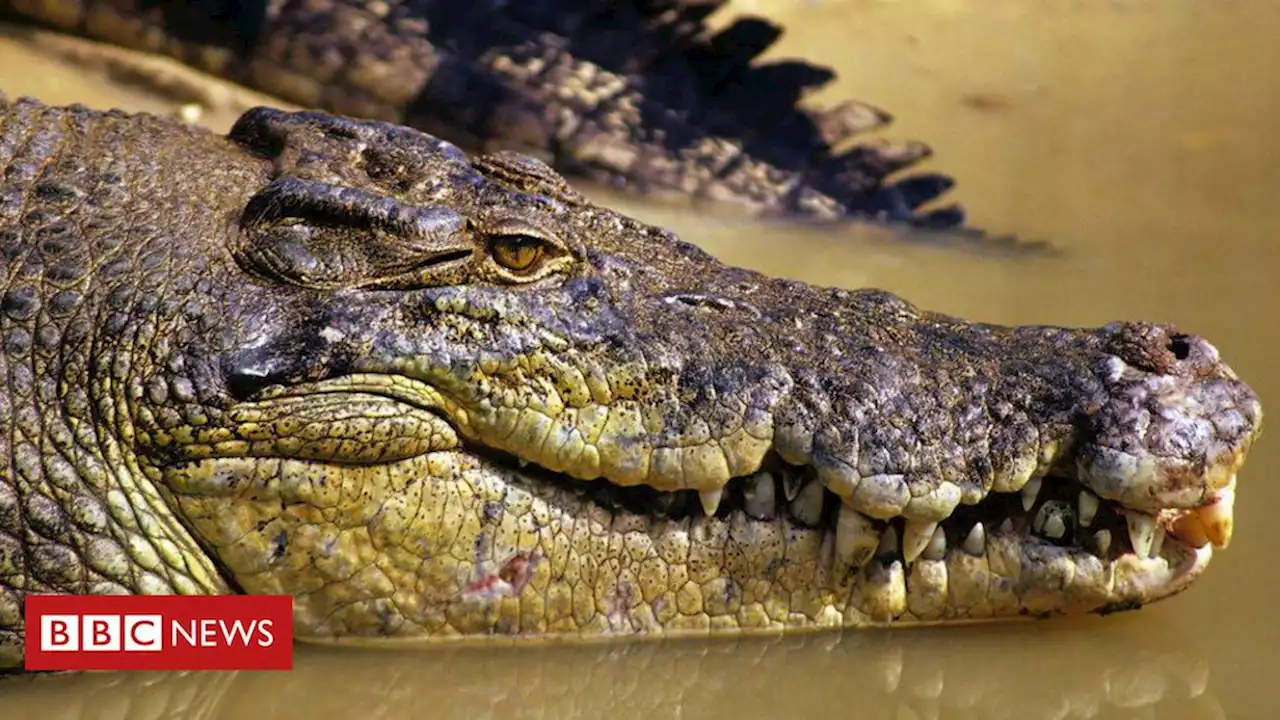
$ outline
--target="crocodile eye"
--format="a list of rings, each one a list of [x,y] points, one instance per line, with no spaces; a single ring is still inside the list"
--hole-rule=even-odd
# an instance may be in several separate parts
[[[493,237],[490,242],[491,252],[496,262],[503,267],[511,271],[519,273],[526,273],[534,270],[546,254],[546,243],[542,240],[533,236],[512,234]]]

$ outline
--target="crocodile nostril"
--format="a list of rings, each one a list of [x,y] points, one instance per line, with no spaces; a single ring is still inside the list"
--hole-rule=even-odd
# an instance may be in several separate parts
[[[1180,361],[1185,360],[1191,355],[1191,344],[1188,336],[1180,334],[1175,334],[1170,337],[1166,348]]]
[[[1179,331],[1169,326],[1146,323],[1118,323],[1109,326],[1108,351],[1130,365],[1151,372],[1166,374],[1182,374],[1211,368],[1216,362],[1216,352],[1200,338]]]

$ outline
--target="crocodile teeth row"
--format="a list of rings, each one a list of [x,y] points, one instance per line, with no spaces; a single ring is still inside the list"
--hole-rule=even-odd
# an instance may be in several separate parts
[[[874,555],[895,556],[901,550],[905,562],[910,563],[921,557],[927,560],[940,560],[945,558],[947,549],[946,533],[937,523],[909,521],[905,524],[901,545],[896,527],[890,526],[882,533],[877,530],[872,519],[842,503],[837,521],[835,547],[837,555],[848,564],[860,567]],[[985,554],[986,539],[984,526],[978,522],[971,530],[962,546],[964,551],[973,555]]]
[[[835,546],[837,555],[850,565],[861,566],[874,555],[893,556],[899,552],[899,541],[897,528],[891,525],[882,533],[878,532],[872,519],[842,504],[837,523]],[[904,528],[904,535],[901,546],[904,560],[910,563],[921,557],[927,560],[940,560],[946,557],[947,539],[944,530],[935,523],[914,524],[909,522]],[[982,523],[976,523],[971,529],[961,547],[967,553],[978,557],[986,553],[986,532]]]
[[[836,521],[836,555],[847,564],[857,566],[863,565],[874,556],[896,556],[901,549],[903,559],[910,564],[921,557],[926,560],[943,560],[947,554],[947,535],[937,523],[909,523],[905,525],[900,547],[897,528],[892,525],[880,533],[873,520],[846,505],[840,505],[840,515]],[[980,556],[987,552],[987,530],[982,523],[974,523],[960,548],[971,555]]]
[[[835,546],[838,557],[850,565],[861,566],[873,556],[895,556],[900,552],[905,563],[910,564],[922,557],[927,560],[945,559],[947,548],[947,536],[938,523],[904,519],[901,542],[898,529],[892,525],[879,533],[872,519],[842,503],[837,520]],[[1134,553],[1139,557],[1156,557],[1161,553],[1166,533],[1154,517],[1139,512],[1123,512]],[[1049,501],[1042,506],[1032,524],[1034,531],[1048,538],[1061,539],[1067,535],[1070,507],[1068,503]],[[960,546],[968,554],[980,556],[986,552],[986,527],[980,522],[974,524]],[[1104,529],[1093,533],[1093,544],[1100,555],[1108,555],[1112,545],[1112,531]],[[1004,534],[1014,533],[1011,520],[1007,517],[997,532]],[[804,498],[803,492],[796,500]]]
[[[900,555],[909,565],[921,557],[932,560],[945,558],[948,539],[937,521],[904,516],[900,545],[897,529],[891,526],[882,532],[878,531],[874,520],[851,506],[846,497],[837,515],[835,547],[838,556],[850,565],[861,566],[874,555]],[[757,519],[773,519],[780,488],[792,516],[804,524],[815,527],[821,522],[825,498],[824,482],[807,482],[796,473],[782,472],[781,489],[771,473],[762,471],[746,479],[743,490],[745,513]],[[1234,486],[1232,482],[1203,507],[1181,514],[1169,531],[1182,541],[1199,548],[1210,542],[1224,548],[1231,535]],[[1119,510],[1125,519],[1131,546],[1138,557],[1156,557],[1161,551],[1167,533],[1155,517],[1140,512]],[[1049,500],[1043,503],[1032,522],[1033,532],[1058,541],[1065,537],[1072,520],[1070,503]],[[1102,502],[1095,493],[1084,489],[1079,493],[1075,509],[1075,520],[1081,528],[1089,528],[1093,523]],[[975,523],[961,545],[966,554],[979,555],[985,553],[986,529],[982,523]],[[1032,477],[1020,490],[1021,506],[1028,512],[1035,507],[1044,484],[1042,478]],[[723,489],[699,491],[699,499],[707,516],[715,516],[723,497]],[[1093,543],[1100,554],[1107,555],[1112,545],[1111,531],[1104,529],[1092,534]],[[1007,517],[998,532],[1013,532],[1012,520]]]
[[[1227,528],[1225,534],[1229,538],[1234,487],[1229,485],[1225,490],[1219,492],[1215,502],[1185,514],[1179,520],[1185,533],[1175,531],[1176,537],[1195,546],[1194,538],[1199,537],[1201,546],[1209,540],[1207,529],[1211,526],[1220,530],[1225,523]],[[1126,522],[1131,547],[1139,558],[1157,557],[1161,551],[1167,533],[1154,516],[1135,511],[1119,510]],[[1070,504],[1050,500],[1043,503],[1032,522],[1032,531],[1044,537],[1055,540],[1066,537],[1070,519]],[[1097,495],[1088,490],[1082,490],[1078,496],[1076,506],[1076,520],[1081,528],[1088,528],[1093,524],[1101,503]],[[1028,512],[1035,506],[1044,483],[1041,478],[1033,478],[1021,489],[1021,505]],[[1110,530],[1099,530],[1093,537],[1095,545],[1103,556],[1109,552],[1112,540]],[[1220,531],[1216,537],[1223,537]]]

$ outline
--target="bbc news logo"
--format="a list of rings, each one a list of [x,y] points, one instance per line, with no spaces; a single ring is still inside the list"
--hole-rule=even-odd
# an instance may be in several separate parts
[[[25,602],[26,639],[24,664],[27,670],[262,670],[292,669],[292,598],[288,596],[243,595],[235,596],[103,596],[27,595]]]

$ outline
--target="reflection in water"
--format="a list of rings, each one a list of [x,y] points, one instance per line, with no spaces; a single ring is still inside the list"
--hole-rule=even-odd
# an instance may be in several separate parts
[[[1021,720],[1160,716],[1174,706],[1182,718],[1224,718],[1209,684],[1209,668],[1203,659],[1182,650],[1167,632],[1165,646],[1151,643],[1151,628],[1119,618],[1071,623],[1028,623],[1001,630],[981,626],[937,632],[931,630],[804,635],[711,642],[683,641],[580,646],[460,647],[407,651],[360,650],[299,646],[293,673],[102,674],[9,679],[0,684],[6,705],[22,707],[27,717],[81,719],[104,717],[170,718],[417,718],[421,717],[508,718],[792,717],[827,716],[886,718],[1017,718]],[[1110,625],[1106,633],[1096,633],[1099,622]]]

